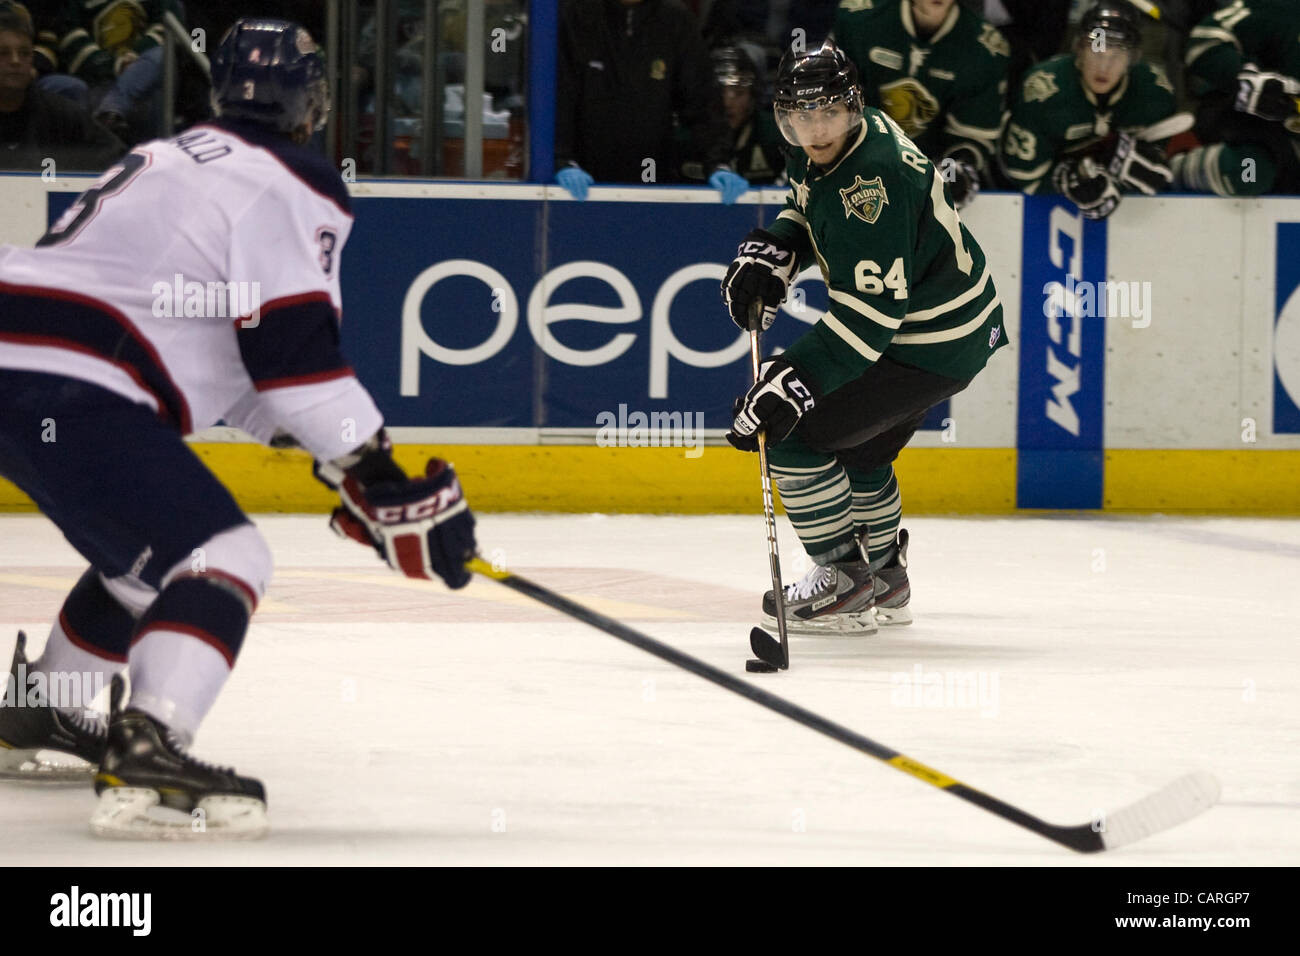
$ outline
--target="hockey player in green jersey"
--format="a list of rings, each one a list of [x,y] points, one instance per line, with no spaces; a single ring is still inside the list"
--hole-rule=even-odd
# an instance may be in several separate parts
[[[1251,196],[1271,192],[1295,194],[1300,191],[1300,5],[1293,0],[1239,0],[1207,17],[1191,32],[1186,57],[1190,90],[1201,97],[1195,132],[1204,145],[1173,157],[1171,165],[1180,188],[1229,196]]]
[[[762,363],[759,380],[737,403],[728,441],[741,450],[757,451],[756,432],[765,430],[770,466],[786,510],[814,567],[786,590],[786,614],[791,631],[872,631],[880,624],[910,623],[906,531],[900,531],[901,503],[892,463],[932,407],[964,389],[1006,339],[1002,308],[982,251],[958,216],[938,169],[884,112],[864,106],[855,67],[831,41],[809,54],[788,53],[779,67],[774,107],[778,126],[795,150],[786,169],[792,190],[775,222],[746,236],[723,282],[723,295],[734,322],[750,329],[751,306],[762,303],[756,320],[767,329],[798,270],[815,261],[829,289],[828,311],[783,354]],[[775,615],[771,591],[762,602],[765,613]]]
[[[1006,82],[1011,50],[1003,35],[979,16],[951,0],[843,0],[836,14],[834,40],[859,70],[867,104],[883,109],[942,171],[959,209],[973,199],[982,184],[989,184],[1005,110]]]
[[[721,90],[721,103],[730,133],[730,152],[728,158],[732,168],[752,185],[770,185],[782,181],[785,145],[770,112],[758,108],[760,91],[757,70],[748,53],[741,47],[719,47],[710,52],[714,76]],[[691,131],[679,126],[675,135],[676,146],[687,157],[682,166],[683,176],[689,180],[706,180],[708,173],[703,157],[692,155]]]
[[[1164,159],[1166,142],[1176,129],[1174,89],[1161,69],[1140,59],[1141,34],[1136,15],[1126,3],[1099,3],[1082,20],[1072,53],[1054,57],[1027,74],[1004,135],[1001,154],[1003,172],[1012,185],[1028,193],[1060,193],[1076,204],[1084,218],[1101,219],[1113,213],[1125,193],[1154,194],[1169,187],[1172,175]]]

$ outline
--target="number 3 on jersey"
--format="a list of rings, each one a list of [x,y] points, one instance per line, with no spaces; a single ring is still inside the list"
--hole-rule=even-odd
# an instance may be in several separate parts
[[[881,295],[887,287],[893,291],[893,297],[900,300],[908,298],[908,289],[902,257],[896,259],[882,280],[880,266],[873,260],[861,260],[855,267],[855,283],[858,291],[871,295]]]
[[[42,247],[69,241],[86,226],[98,211],[102,202],[123,189],[150,164],[149,154],[132,152],[123,157],[121,161],[109,169],[68,208],[36,245]]]

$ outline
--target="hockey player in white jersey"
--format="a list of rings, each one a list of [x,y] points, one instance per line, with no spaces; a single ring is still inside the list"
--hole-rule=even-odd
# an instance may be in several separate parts
[[[269,548],[224,488],[181,439],[222,419],[265,441],[286,435],[316,458],[316,475],[340,493],[333,529],[374,548],[390,565],[412,577],[441,577],[454,589],[469,581],[463,562],[474,552],[473,519],[451,467],[435,458],[419,478],[409,478],[394,464],[378,408],[341,356],[339,260],[352,223],[348,195],[337,171],[303,145],[330,108],[322,60],[308,32],[285,21],[243,19],[226,34],[214,59],[213,86],[218,119],[183,135],[138,146],[80,197],[32,250],[0,246],[0,473],[26,492],[91,564],[66,600],[39,659],[27,662],[21,634],[10,673],[19,690],[0,710],[0,775],[25,779],[92,778],[99,799],[92,830],[105,836],[257,836],[267,829],[262,783],[192,758],[186,750],[229,674],[272,572]],[[112,706],[107,725],[32,687],[54,688],[61,673],[93,674],[112,681]],[[161,287],[225,288],[234,315],[210,299],[177,309]],[[157,804],[203,819],[200,827]],[[130,702],[126,704],[122,672],[130,674]],[[78,770],[59,754],[86,762]]]

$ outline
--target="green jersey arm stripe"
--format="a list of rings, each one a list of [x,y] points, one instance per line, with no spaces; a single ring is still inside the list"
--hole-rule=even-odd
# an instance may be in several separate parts
[[[901,345],[923,345],[950,341],[961,338],[978,330],[993,311],[1001,306],[1000,299],[995,295],[988,305],[978,315],[962,325],[953,328],[931,332],[911,333],[901,333],[895,336],[894,342]]]
[[[880,359],[881,353],[873,349],[828,311],[820,318],[822,323],[853,349],[869,361],[874,363]]]
[[[1217,26],[1198,26],[1191,31],[1190,37],[1191,41],[1209,41],[1196,44],[1189,44],[1185,59],[1185,64],[1190,65],[1208,50],[1221,42],[1231,43],[1240,53],[1242,50],[1240,42],[1233,32]]]
[[[961,224],[957,212],[949,203],[944,192],[944,184],[935,167],[931,164],[931,200],[935,220],[944,228],[953,243],[957,267],[964,275],[970,275],[975,260],[965,245],[961,230]]]
[[[807,228],[807,220],[803,215],[792,209],[785,209],[775,217],[779,220],[787,220],[792,222],[803,228]]]
[[[1008,177],[1027,184],[1036,183],[1044,177],[1052,166],[1052,160],[1050,159],[1042,164],[1029,170],[1017,170],[1003,162],[1003,171]]]
[[[889,329],[897,330],[903,321],[902,317],[894,318],[880,312],[850,293],[837,290],[830,290],[829,297],[832,301],[840,303],[852,309],[863,316]]]
[[[931,308],[908,313],[904,318],[903,322],[923,322],[930,321],[944,314],[952,311],[983,295],[990,282],[990,274],[987,267],[983,270],[981,281],[954,298],[938,306]]]
[[[991,146],[995,143],[1001,133],[1001,126],[991,128],[971,126],[959,122],[950,112],[946,119],[945,131],[949,133],[958,136],[974,139]]]

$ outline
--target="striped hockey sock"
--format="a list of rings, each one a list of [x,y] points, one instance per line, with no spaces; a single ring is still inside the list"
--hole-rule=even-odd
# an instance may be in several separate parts
[[[852,556],[856,549],[853,534],[852,504],[850,484],[844,469],[837,461],[832,460],[824,465],[811,467],[770,466],[772,475],[777,484],[787,514],[811,560],[821,566]]]
[[[885,559],[895,542],[901,519],[901,496],[892,463],[867,472],[847,468],[852,494],[851,514],[856,533],[865,528],[869,529],[869,557],[874,566]]]

